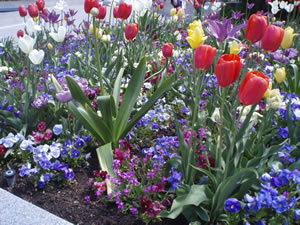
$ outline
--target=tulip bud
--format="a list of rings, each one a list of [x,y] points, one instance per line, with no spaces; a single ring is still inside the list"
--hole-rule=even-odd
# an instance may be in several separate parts
[[[128,24],[125,29],[125,36],[127,40],[131,40],[135,38],[138,32],[139,26],[139,24],[135,23],[130,23],[132,24]]]
[[[94,33],[94,29],[93,24],[90,24],[89,27],[89,31],[92,35]]]
[[[98,29],[97,34],[97,38],[100,39],[102,38],[103,34],[103,30],[102,29]]]
[[[24,5],[20,5],[18,9],[19,11],[19,13],[21,17],[25,17],[27,14],[27,10],[25,6]]]
[[[95,8],[92,8],[90,12],[92,16],[97,17],[99,14],[99,9],[94,7]]]
[[[22,30],[18,30],[17,35],[18,39],[19,37],[23,37],[24,35],[24,31]]]
[[[263,97],[265,98],[269,98],[270,96],[270,95],[272,88],[272,82],[269,82],[269,84],[268,88]]]
[[[176,9],[174,8],[173,7],[170,11],[170,16],[172,17],[176,15]]]
[[[290,27],[285,28],[284,33],[283,39],[281,43],[281,47],[284,49],[290,48],[293,42],[294,33],[294,29],[289,26]]]
[[[236,55],[240,53],[241,48],[241,44],[239,41],[239,43],[235,41],[233,41],[230,48],[230,54],[236,54]]]
[[[172,56],[173,52],[173,44],[171,43],[167,43],[163,45],[162,50],[163,56],[166,58],[170,58]]]
[[[99,0],[85,0],[84,5],[84,9],[87,14],[91,12],[92,8],[98,8],[99,6]]]
[[[45,5],[45,1],[43,0],[36,0],[36,4],[40,12],[41,11],[44,9]]]
[[[50,43],[48,43],[47,46],[49,50],[53,49],[53,45]]]
[[[184,9],[182,8],[180,8],[177,13],[177,15],[180,19],[181,18],[184,16]]]
[[[116,18],[120,18],[118,12],[119,7],[114,7],[113,10],[113,16]]]
[[[286,76],[286,71],[284,67],[280,68],[277,68],[275,72],[275,78],[278,83],[281,83],[285,80]]]
[[[29,4],[28,6],[28,10],[29,14],[32,18],[37,17],[38,17],[39,13],[38,8],[36,4]]]
[[[164,4],[162,2],[160,5],[160,9],[163,9],[164,8]]]
[[[154,18],[157,19],[158,17],[158,15],[155,11],[154,16]]]

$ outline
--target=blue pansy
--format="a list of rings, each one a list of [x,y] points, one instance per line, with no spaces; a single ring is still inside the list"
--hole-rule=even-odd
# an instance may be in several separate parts
[[[225,209],[230,212],[233,213],[239,212],[241,208],[241,203],[235,198],[230,198],[226,200],[225,205]]]

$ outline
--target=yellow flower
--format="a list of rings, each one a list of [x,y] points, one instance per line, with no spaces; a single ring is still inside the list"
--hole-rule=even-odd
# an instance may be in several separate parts
[[[183,8],[180,8],[177,13],[177,15],[180,19],[181,18],[184,16],[184,12]]]
[[[280,68],[277,68],[275,72],[275,78],[278,83],[282,83],[285,79],[286,75],[286,72],[284,67]]]
[[[176,9],[174,8],[173,7],[170,11],[170,16],[172,17],[176,15]]]
[[[208,38],[207,35],[206,37],[202,28],[202,25],[200,20],[196,20],[196,21],[189,25],[188,35],[187,40],[192,48],[195,49],[201,44],[205,43],[203,42]]]
[[[155,11],[154,16],[154,18],[157,19],[158,15]]]
[[[236,55],[240,53],[241,47],[241,42],[239,42],[233,41],[230,48],[230,54],[236,54]]]
[[[100,39],[102,38],[103,34],[103,30],[101,29],[97,29],[97,38]]]
[[[38,17],[34,17],[33,19],[36,23],[38,21]]]
[[[269,82],[269,86],[267,90],[264,95],[265,99],[266,98],[272,97],[270,96],[272,89],[272,82]]]
[[[281,43],[281,47],[284,49],[290,48],[292,44],[294,35],[294,29],[289,26],[290,27],[287,27],[284,31],[284,35],[283,39]]]
[[[49,42],[47,46],[50,51],[53,47],[54,46],[50,43]]]
[[[89,29],[89,31],[92,35],[94,33],[94,29],[93,24],[90,24]]]

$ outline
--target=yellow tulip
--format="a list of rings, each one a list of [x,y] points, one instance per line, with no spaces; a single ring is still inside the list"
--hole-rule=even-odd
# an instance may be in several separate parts
[[[285,79],[286,75],[286,72],[284,67],[280,68],[277,68],[275,72],[275,78],[278,83],[282,83]]]
[[[195,49],[201,44],[205,43],[203,42],[209,37],[205,36],[204,32],[202,28],[202,25],[200,20],[196,21],[195,21],[189,26],[190,28],[188,31],[188,36],[186,39],[189,43],[192,48]]]
[[[176,15],[176,9],[174,8],[173,7],[170,11],[170,16],[172,17]]]
[[[89,31],[92,35],[94,33],[94,29],[93,24],[90,24],[89,29]]]
[[[49,42],[47,46],[50,51],[53,47],[54,46],[50,43]]]
[[[38,21],[38,17],[34,17],[33,19],[36,23]]]
[[[103,34],[103,30],[101,29],[97,29],[97,38],[100,39],[102,38]]]
[[[158,17],[158,15],[155,11],[154,16],[154,18],[157,19]]]
[[[241,42],[239,42],[233,41],[230,48],[230,54],[236,54],[236,55],[240,53],[241,49]]]
[[[202,30],[202,24],[200,20],[196,20],[194,21],[189,25],[189,29],[192,30],[193,30],[197,27],[200,27]]]
[[[287,27],[284,31],[284,35],[283,39],[281,43],[281,47],[284,49],[290,48],[292,44],[294,35],[294,29],[289,26],[290,27]]]
[[[266,92],[265,91],[264,97],[267,98],[271,97],[270,94],[271,96],[272,86],[272,82],[269,82],[269,86]]]
[[[183,8],[180,8],[177,13],[177,15],[180,19],[181,18],[184,16],[184,12]]]

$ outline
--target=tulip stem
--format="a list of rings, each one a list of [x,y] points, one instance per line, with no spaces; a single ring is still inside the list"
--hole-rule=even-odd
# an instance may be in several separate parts
[[[144,83],[145,82],[146,82],[150,79],[156,76],[164,71],[168,66],[169,62],[168,58],[167,57],[166,62],[163,68],[149,77],[145,79]]]
[[[93,31],[94,36],[95,46],[97,61],[98,66],[98,70],[100,82],[101,91],[101,95],[105,95],[105,91],[103,83],[102,70],[101,61],[98,45],[97,33],[95,17],[93,17],[93,25],[94,33]]]

